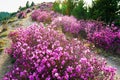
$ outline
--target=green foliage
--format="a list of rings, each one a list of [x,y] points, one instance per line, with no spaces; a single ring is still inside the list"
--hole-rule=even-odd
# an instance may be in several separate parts
[[[35,3],[33,1],[30,6],[31,7],[35,5]]]
[[[71,15],[71,13],[75,6],[76,5],[75,0],[64,0],[63,2],[57,1],[54,2],[53,6],[53,10],[57,12],[61,13],[65,15]]]
[[[117,15],[114,23],[116,23],[114,24],[120,27],[120,15]]]
[[[26,3],[26,8],[29,8],[30,7],[29,2],[28,0]]]
[[[100,20],[105,22],[109,24],[110,24],[115,21],[118,21],[116,22],[115,23],[120,25],[119,22],[120,24],[119,17],[118,19],[120,12],[120,1],[118,0],[93,0],[92,2],[92,6],[90,7],[85,7],[84,4],[85,6],[84,0],[65,0],[62,2],[60,2],[59,0],[56,2],[54,2],[53,9],[55,11],[61,13],[65,15],[72,15],[79,19],[89,19]],[[60,6],[61,4],[61,8]]]
[[[61,4],[58,2],[56,0],[53,4],[53,10],[60,13],[62,12],[59,6]]]
[[[85,4],[83,0],[80,0],[73,10],[72,13],[72,15],[79,19],[86,19],[87,17],[87,8],[83,6],[85,5]]]
[[[113,22],[115,18],[118,13],[117,12],[120,8],[118,5],[119,0],[94,0],[92,3],[92,8],[89,8],[92,20],[93,19],[98,19],[106,22],[107,23],[112,23]]]
[[[26,9],[31,7],[35,5],[35,3],[33,1],[30,6],[29,1],[28,2],[27,0],[26,5],[25,7],[21,7],[20,5],[19,10],[20,11],[26,10]]]
[[[19,10],[20,11],[22,11],[28,9],[25,7],[21,7],[20,5]]]
[[[0,21],[6,20],[10,18],[10,13],[6,12],[0,12]]]
[[[63,5],[67,5],[66,9],[66,13],[67,15],[71,15],[71,13],[73,10],[75,6],[76,5],[75,0],[68,0],[66,1],[67,0],[63,1],[66,3]]]
[[[87,18],[87,8],[84,7],[84,3],[85,5],[84,0],[64,0],[64,1],[60,3],[60,1],[54,2],[53,9],[55,11],[63,14],[64,15],[70,15],[68,16],[72,15],[79,19],[83,19]],[[60,6],[61,6],[61,7],[60,8]]]
[[[66,3],[62,3],[61,6],[61,11],[63,12],[60,12],[64,15],[68,15],[67,7]]]
[[[13,12],[12,14],[11,12],[11,17],[12,17],[16,16],[17,12]]]

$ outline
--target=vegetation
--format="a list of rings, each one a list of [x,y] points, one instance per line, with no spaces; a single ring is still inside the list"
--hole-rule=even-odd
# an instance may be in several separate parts
[[[120,11],[120,6],[118,4],[120,1],[118,0],[94,0],[92,3],[92,7],[90,8],[90,12],[92,17],[90,18],[94,19],[98,19],[99,18],[101,20],[107,22],[105,23],[110,23],[110,24],[115,20],[116,16],[118,16],[119,11],[118,13],[119,9]]]
[[[26,8],[30,8],[34,6],[36,4],[33,2],[30,4],[29,5],[29,1],[27,1],[25,7],[22,7],[20,6],[18,11],[22,11],[28,9]]]
[[[10,18],[11,14],[7,12],[0,12],[0,21],[6,20]]]
[[[23,18],[28,17],[27,13],[31,12],[33,13],[29,16],[32,20],[38,22],[36,23],[31,25],[27,27],[28,26],[23,26],[9,33],[6,31],[1,32],[0,37],[5,37],[8,35],[9,39],[11,39],[11,43],[10,47],[6,49],[6,53],[8,53],[12,58],[13,65],[11,67],[10,71],[9,71],[4,75],[3,80],[58,80],[114,80],[116,69],[107,65],[107,63],[105,59],[100,57],[96,54],[96,51],[105,53],[104,51],[112,51],[115,55],[115,53],[120,52],[120,30],[113,22],[117,23],[115,22],[119,19],[115,18],[118,17],[119,13],[118,9],[119,8],[114,8],[115,10],[112,10],[116,5],[119,7],[117,2],[112,1],[108,2],[107,6],[106,6],[102,4],[106,4],[106,1],[102,0],[94,0],[91,7],[86,7],[84,6],[85,4],[83,0],[65,0],[62,2],[59,0],[53,3],[42,3],[38,5],[39,9],[38,8],[33,11],[32,12],[31,6],[35,5],[33,1],[30,6],[29,2],[27,2],[25,7],[20,7],[19,11],[17,13],[12,13],[11,16],[14,16],[14,14],[19,18]],[[0,51],[4,50],[2,45],[4,40],[0,41]],[[94,48],[98,48],[102,51],[92,50],[94,44]],[[109,10],[111,9],[110,13],[106,12],[105,14],[105,11]],[[103,10],[100,8],[98,8],[102,5]],[[85,43],[83,39],[87,39]],[[52,8],[54,11],[51,10],[51,6]],[[90,19],[95,19],[93,20],[88,20]],[[66,35],[69,34],[70,36]],[[109,16],[104,16],[107,15]],[[20,20],[23,21],[25,20]]]
[[[80,0],[72,11],[72,15],[79,19],[86,19],[87,17],[87,12],[88,14],[87,10],[87,7],[84,7],[85,3],[84,4],[84,0]]]
[[[61,2],[55,2],[53,8],[53,10],[57,11],[65,15],[72,15],[79,19],[91,19],[103,21],[107,23],[108,24],[112,24],[113,22],[117,24],[118,26],[119,24],[120,21],[118,19],[120,13],[119,9],[120,11],[120,4],[119,6],[120,1],[118,0],[93,0],[92,2],[92,6],[87,8],[86,6],[85,8],[85,5],[84,0],[76,0],[78,1],[72,0],[64,0],[64,1],[60,3]],[[59,6],[62,5],[61,7]]]
[[[15,31],[10,33],[9,36],[12,41],[12,45],[11,46],[8,50],[8,54],[9,54],[15,58],[16,60],[11,71],[10,71],[4,76],[4,80],[15,79],[22,80],[20,79],[27,80],[27,79],[32,80],[38,79],[41,80],[70,80],[68,79],[72,80],[76,79],[81,80],[105,80],[103,79],[113,80],[114,78],[115,73],[115,69],[106,65],[106,61],[105,60],[98,57],[91,51],[82,44],[81,41],[76,40],[78,39],[72,39],[70,40],[66,39],[65,35],[61,34],[54,30],[49,28],[45,28],[45,27],[41,25],[39,26],[35,24],[34,24],[26,28],[21,28]]]

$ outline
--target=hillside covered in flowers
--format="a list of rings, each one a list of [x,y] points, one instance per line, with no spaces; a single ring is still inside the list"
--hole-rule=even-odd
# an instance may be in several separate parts
[[[38,4],[36,5],[33,3],[25,9],[23,8],[12,16],[7,20],[6,20],[1,23],[0,40],[0,61],[1,59],[0,68],[0,78],[3,80],[120,80],[120,62],[120,32],[119,25],[113,24],[115,23],[107,24],[106,22],[97,20],[89,19],[82,19],[77,17],[73,9],[73,13],[69,13],[70,5],[67,9],[60,11],[59,12],[56,5],[60,4],[57,2],[53,2],[55,3],[49,2],[50,3],[43,2],[45,3]],[[115,60],[118,60],[118,64],[114,64]],[[112,62],[108,59],[112,58],[111,59],[115,58]],[[69,14],[74,14],[72,15]]]

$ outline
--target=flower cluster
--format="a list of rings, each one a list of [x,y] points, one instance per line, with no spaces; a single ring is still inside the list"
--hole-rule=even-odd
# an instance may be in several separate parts
[[[114,51],[114,53],[120,54],[120,52],[117,52],[117,50],[120,50],[120,37],[119,36],[120,32],[119,28],[118,28],[114,26],[115,27],[111,27],[105,26],[107,27],[98,31],[94,31],[94,33],[89,35],[88,34],[88,39],[95,44],[97,45],[95,46],[98,46],[106,50],[113,51]]]
[[[79,41],[76,39],[72,39],[70,40],[66,39],[65,35],[63,34],[61,34],[54,30],[49,28],[45,28],[45,27],[41,25],[39,26],[35,24],[34,24],[27,28],[21,28],[15,31],[10,33],[9,36],[12,41],[11,47],[8,49],[8,53],[13,56],[16,60],[11,70],[4,76],[3,80],[27,80],[27,79],[32,80],[113,80],[113,78],[115,74],[115,69],[111,67],[107,67],[106,65],[106,61],[105,60],[98,57],[91,51],[87,48]]]
[[[49,12],[38,9],[39,10],[36,10],[32,13],[31,18],[32,16],[32,20],[40,22],[46,22],[52,19],[51,18],[51,17]]]
[[[87,21],[83,20],[81,20],[79,21],[82,28],[81,28],[83,31],[84,29],[87,34],[88,35],[94,33],[95,31],[99,31],[105,28],[105,24],[102,22],[97,21],[93,20],[85,20]]]
[[[80,28],[81,28],[79,23],[76,18],[75,18],[72,16],[68,17],[70,16],[60,16],[62,17],[58,17],[53,20],[51,24],[52,26],[52,27],[56,28],[57,27],[61,27],[59,26],[63,27],[63,30],[68,32],[78,34],[80,30]]]
[[[27,12],[21,11],[19,13],[18,12],[16,16],[21,19],[21,18],[25,18],[27,16],[26,13]]]
[[[62,16],[60,14],[56,13],[53,11],[43,10],[39,9],[37,10],[36,10],[32,13],[31,18],[32,16],[32,20],[40,22],[47,22],[45,23],[50,22],[51,22],[51,19],[52,21],[55,17]]]
[[[53,4],[54,3],[48,2],[49,3],[44,2],[40,4],[39,7],[41,10],[47,10],[52,8]]]
[[[79,23],[80,21],[80,25],[83,25],[80,27],[82,27],[80,31],[81,33],[81,30],[84,30],[87,36],[87,39],[92,42],[97,46],[102,48],[106,50],[113,51],[118,51],[116,50],[120,49],[120,45],[119,30],[120,32],[119,28],[117,28],[113,23],[111,26],[104,24],[106,23],[95,21],[91,21],[93,20],[86,21],[80,20]]]
[[[81,34],[80,35],[86,38],[87,36],[87,39],[94,43],[95,45],[100,47],[106,50],[110,50],[109,49],[113,51],[114,50],[120,49],[120,31],[117,27],[112,24],[111,27],[108,25],[106,27],[106,24],[102,22],[91,20],[79,20],[79,21],[75,18],[71,16],[60,16],[58,17],[53,19],[53,21],[51,23],[51,27],[55,29],[55,28],[60,27],[62,27],[63,31],[77,34],[77,35]]]
[[[105,49],[109,49],[114,47],[114,42],[116,37],[116,33],[114,32],[109,28],[106,28],[101,30],[98,32],[99,31],[95,31],[92,35],[88,37],[90,41],[91,41],[100,47],[104,48]]]

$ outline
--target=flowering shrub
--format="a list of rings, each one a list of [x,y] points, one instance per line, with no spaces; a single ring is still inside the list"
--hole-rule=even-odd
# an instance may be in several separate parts
[[[72,16],[68,17],[70,16],[61,16],[63,17],[58,17],[53,20],[51,24],[52,26],[52,27],[56,28],[54,27],[58,27],[62,26],[65,32],[66,31],[72,33],[78,34],[79,30],[80,30],[80,26],[77,20],[77,19]]]
[[[92,20],[79,20],[79,21],[75,18],[72,16],[60,16],[56,18],[52,21],[52,23],[51,24],[53,28],[57,27],[62,26],[65,31],[72,33],[76,33],[77,34],[81,31],[85,31],[87,35],[94,33],[96,31],[100,31],[98,30],[104,29],[105,24],[104,23]]]
[[[100,47],[105,48],[103,49],[108,49],[113,48],[114,44],[114,41],[116,37],[116,33],[114,32],[113,31],[113,30],[109,28],[104,28],[106,29],[103,29],[98,32],[97,31],[92,34],[92,35],[88,37],[89,39],[90,40],[94,43]]]
[[[26,13],[22,11],[20,11],[16,16],[21,19],[21,18],[25,18],[26,17]]]
[[[94,31],[94,33],[88,35],[88,39],[96,45],[106,50],[113,51],[114,51],[115,54],[117,50],[120,50],[120,38],[119,37],[120,31],[117,27],[113,26],[110,27],[106,26],[106,28],[101,29],[98,31],[99,30]]]
[[[120,43],[120,30],[118,30],[117,33],[118,42]]]
[[[114,47],[116,48],[116,53],[119,54],[120,54],[120,30],[118,30],[116,36],[114,43]]]
[[[32,16],[32,20],[40,22],[52,22],[50,21],[57,17],[62,15],[54,12],[55,11],[50,11],[38,9],[39,10],[36,10],[32,13],[31,18]]]
[[[49,3],[44,2],[39,5],[39,6],[41,10],[45,10],[49,8],[50,10],[52,8],[53,4],[54,3],[48,2]]]
[[[40,10],[35,10],[32,14],[31,16],[33,21],[34,20],[40,22],[46,22],[52,19],[51,18],[51,17],[49,12]]]
[[[77,21],[77,19],[71,16],[60,16],[58,17],[53,19],[52,24],[51,22],[51,27],[55,29],[55,28],[60,27],[64,28],[63,29],[63,33],[64,31],[67,32],[74,33],[78,35],[80,34],[81,36],[85,38],[88,37],[86,38],[95,44],[95,45],[100,47],[106,50],[110,50],[108,49],[115,51],[113,50],[120,49],[120,38],[119,34],[120,36],[120,31],[117,27],[112,24],[111,27],[111,29],[109,25],[106,26],[106,24],[102,22],[91,20],[81,20]]]
[[[10,48],[7,50],[9,54],[13,56],[16,60],[10,72],[9,72],[5,75],[3,80],[10,80],[14,79],[21,80],[64,80],[76,80],[74,79],[81,80],[113,80],[113,78],[115,74],[115,69],[111,67],[107,67],[106,65],[106,61],[94,55],[88,48],[84,47],[82,43],[76,39],[68,40],[66,38],[63,34],[59,34],[59,33],[52,29],[46,28],[45,27],[41,25],[39,26],[35,24],[27,28],[26,29],[22,28],[10,33],[9,36],[11,38],[12,42],[11,48]]]
[[[93,33],[97,31],[99,31],[105,28],[105,24],[102,22],[92,20],[88,20],[86,21],[82,22],[84,21],[81,22],[80,20],[80,24],[82,25],[82,30],[83,28],[88,35]]]

